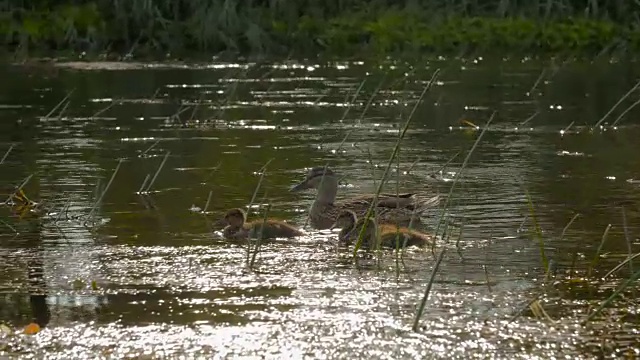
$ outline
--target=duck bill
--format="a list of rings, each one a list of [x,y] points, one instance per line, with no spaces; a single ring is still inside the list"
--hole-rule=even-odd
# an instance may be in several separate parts
[[[308,181],[305,180],[297,184],[292,186],[289,191],[292,192],[300,191],[303,190],[311,188],[311,187]]]

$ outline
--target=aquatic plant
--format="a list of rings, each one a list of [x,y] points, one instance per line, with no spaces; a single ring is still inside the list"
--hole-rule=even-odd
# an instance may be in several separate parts
[[[399,134],[395,145],[376,191],[364,218],[364,224],[361,228],[354,248],[354,255],[361,246],[366,229],[368,223],[373,214],[373,208],[376,203],[386,179],[390,168],[393,163],[394,159],[397,155],[400,148],[400,145],[404,137],[418,106],[422,101],[426,93],[432,86],[440,71],[440,69],[436,69],[421,94],[412,110]]]
[[[94,203],[86,217],[85,226],[88,221],[93,219],[92,216],[98,205],[99,204],[101,203],[104,196],[110,187],[119,170],[121,165],[124,160],[124,159],[120,158],[118,162],[114,171],[109,181],[104,189],[101,193],[99,197]]]
[[[449,193],[446,198],[445,203],[441,211],[435,233],[437,235],[439,231],[441,224],[445,223],[445,214],[451,201],[454,190],[458,182],[461,178],[471,156],[474,152],[495,116],[496,112],[494,111],[486,123],[483,130],[479,134],[460,167],[451,185]],[[426,287],[422,300],[421,300],[413,322],[413,331],[418,331],[419,321],[425,308],[427,300],[431,290],[432,284],[447,247],[443,247],[433,268],[432,273]],[[443,235],[447,231],[443,230]]]
[[[267,170],[268,165],[275,159],[271,157],[257,172],[260,173],[260,177],[257,183],[249,203],[246,207],[250,211],[254,203],[257,195],[262,185],[263,180]],[[259,250],[260,245],[260,241],[262,238],[262,228],[261,226],[258,243],[255,246],[252,257],[251,246],[251,237],[247,237],[246,260],[247,265],[249,268],[253,267],[257,253]],[[263,227],[267,216],[270,209],[270,204],[265,211],[263,221]],[[266,192],[263,198],[263,204],[266,197]]]

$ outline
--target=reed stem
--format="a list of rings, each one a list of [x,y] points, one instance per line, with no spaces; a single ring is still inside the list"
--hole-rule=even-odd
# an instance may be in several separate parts
[[[631,110],[639,104],[640,104],[640,99],[639,99],[636,101],[621,113],[610,126],[611,128],[615,127],[618,122]]]
[[[639,87],[640,87],[640,81],[638,81],[635,86],[630,89],[626,94],[621,97],[618,101],[594,126],[594,128],[597,128],[614,110],[634,91]]]
[[[433,269],[428,283],[416,314],[412,328],[413,331],[416,332],[418,331],[419,321],[422,316],[435,278],[436,274],[443,259],[444,255],[447,249],[443,247],[439,254]]]
[[[253,268],[256,258],[257,255],[259,251],[264,234],[264,229],[266,225],[267,221],[268,214],[271,208],[271,206],[270,201],[264,212],[263,219],[262,223],[260,227],[259,235],[257,238],[256,245],[254,246],[254,250],[252,254],[250,263],[249,264],[249,269]],[[266,193],[265,196],[266,198]]]
[[[155,182],[160,172],[164,166],[171,152],[169,151],[168,150],[163,160],[157,170],[146,189],[145,190],[145,191],[147,194]]]
[[[592,271],[595,267],[599,261],[599,257],[605,242],[607,238],[608,233],[611,228],[612,224],[608,224],[605,230],[601,239],[601,241],[597,250],[589,266],[587,277],[591,277]]]
[[[387,176],[394,159],[399,150],[400,144],[406,133],[417,108],[422,101],[427,92],[433,85],[441,69],[436,69],[431,78],[423,90],[419,98],[413,108],[398,137],[395,145],[379,184],[365,216],[365,220],[360,230],[357,241],[354,248],[353,254],[354,260],[358,249],[360,248],[367,225],[372,214],[373,208],[376,206],[380,192]]]
[[[259,171],[260,173],[260,177],[249,203],[247,210],[247,215],[252,207],[258,192],[260,188],[264,178],[268,166],[275,158],[271,158],[263,165]],[[251,240],[252,239],[248,238],[247,245],[246,260],[248,264],[250,262],[251,246]]]
[[[0,164],[3,164],[6,159],[15,146],[13,143],[7,151],[6,151],[4,155],[0,161]]]
[[[496,111],[494,111],[476,140],[464,159],[459,171],[456,174],[452,184],[448,195],[440,215],[440,219],[436,228],[435,234],[437,234],[440,228],[442,221],[444,218],[444,214],[448,208],[449,204],[451,200],[454,189],[462,175],[471,156],[475,150],[480,141],[488,129],[491,123],[496,115]]]
[[[88,215],[87,214],[87,218],[91,218],[97,206],[102,200],[104,196],[110,187],[115,177],[118,172],[121,165],[124,160],[125,159],[121,158],[118,163],[110,179],[105,188],[102,192],[100,196],[94,203]]]
[[[49,119],[52,114],[64,103],[65,103],[75,90],[75,88],[71,90],[70,90],[62,100],[46,115],[44,117],[45,120]]]

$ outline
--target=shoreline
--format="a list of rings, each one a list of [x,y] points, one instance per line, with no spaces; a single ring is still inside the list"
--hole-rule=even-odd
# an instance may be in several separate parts
[[[113,60],[146,59],[160,60],[217,57],[228,59],[237,58],[333,58],[398,56],[402,57],[482,55],[496,53],[507,55],[536,55],[549,56],[565,54],[576,56],[622,56],[635,55],[640,49],[640,33],[630,25],[620,24],[613,21],[583,17],[543,20],[525,17],[501,17],[481,16],[471,17],[451,16],[443,18],[400,10],[384,10],[373,15],[361,12],[347,13],[326,19],[314,18],[304,15],[293,24],[278,20],[264,21],[262,25],[254,24],[257,38],[251,38],[251,28],[233,38],[226,38],[219,33],[197,33],[198,28],[180,27],[183,32],[172,32],[170,38],[163,32],[125,37],[115,34],[94,5],[92,15],[78,23],[79,19],[68,19],[69,28],[57,28],[49,23],[60,13],[54,9],[49,15],[38,14],[39,23],[25,15],[21,24],[6,18],[0,20],[0,34],[5,35],[1,56],[21,59],[66,56],[91,60]],[[175,26],[182,25],[188,20],[176,22]],[[86,16],[85,12],[77,11],[81,15]]]

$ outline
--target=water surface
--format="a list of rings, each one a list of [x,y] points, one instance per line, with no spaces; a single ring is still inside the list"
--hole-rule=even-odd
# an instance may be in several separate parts
[[[57,358],[95,356],[255,358],[515,358],[630,356],[638,349],[638,302],[630,291],[587,327],[580,324],[631,273],[628,265],[603,281],[597,280],[638,249],[640,158],[638,109],[629,110],[614,127],[609,127],[639,96],[635,91],[595,129],[595,125],[636,82],[640,69],[635,63],[472,58],[431,60],[413,64],[390,61],[382,65],[365,62],[240,64],[216,63],[71,63],[31,67],[5,65],[0,68],[0,153],[12,148],[1,165],[0,184],[6,197],[31,174],[23,190],[29,198],[42,203],[39,214],[7,204],[0,209],[0,321],[18,330],[34,320],[44,328],[38,335],[0,336],[0,354]],[[269,162],[256,204],[271,204],[271,215],[302,226],[315,193],[289,193],[288,188],[303,177],[307,167],[327,164],[342,175],[339,198],[374,191],[406,119],[436,67],[442,70],[437,82],[419,104],[400,148],[398,168],[394,162],[387,190],[426,191],[447,195],[462,162],[494,110],[497,114],[469,160],[445,213],[449,243],[440,242],[437,250],[447,247],[417,332],[410,328],[435,262],[431,251],[409,250],[400,264],[390,251],[355,265],[346,250],[335,247],[335,233],[307,228],[309,236],[265,244],[252,269],[247,268],[245,246],[224,242],[210,227],[227,208],[248,206],[264,164]],[[544,266],[533,217],[540,228],[546,257],[551,258],[555,282],[543,289]],[[510,322],[531,299],[542,293],[540,303],[552,320],[538,318],[529,310]],[[435,209],[422,219],[424,231],[435,231],[441,210]],[[146,176],[151,178],[169,153],[148,194],[137,194]],[[610,228],[595,269],[586,276],[608,223]],[[118,166],[118,170],[101,202],[93,206]],[[206,216],[196,211],[204,208],[211,193]],[[527,192],[535,208],[532,217]]]

